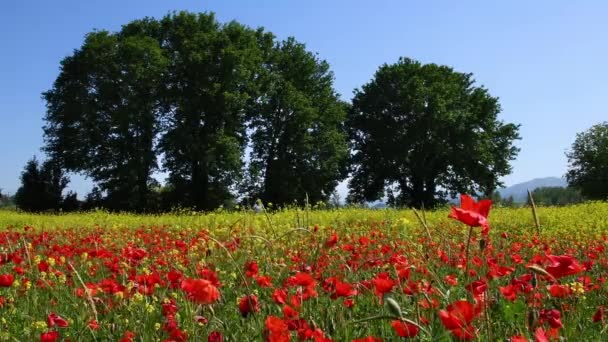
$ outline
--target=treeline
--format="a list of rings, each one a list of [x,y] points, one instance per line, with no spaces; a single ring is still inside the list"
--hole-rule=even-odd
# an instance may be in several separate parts
[[[564,206],[583,202],[585,199],[582,194],[580,189],[572,187],[540,187],[533,190],[531,194],[535,204],[543,206]],[[513,196],[503,197],[497,190],[491,198],[495,206],[510,207],[514,207],[524,205],[532,205],[529,196],[525,202],[519,203],[516,202]]]
[[[95,183],[95,190],[87,196],[86,205],[126,211],[161,211],[176,207],[210,210],[235,203],[252,204],[258,199],[276,205],[328,202],[338,183],[350,176],[348,202],[357,203],[388,198],[391,204],[433,207],[449,195],[462,192],[491,194],[501,183],[497,180],[511,171],[510,162],[519,151],[513,144],[520,126],[499,121],[500,104],[485,88],[476,86],[471,74],[457,72],[449,67],[402,58],[396,63],[382,65],[369,83],[356,90],[352,103],[343,102],[335,89],[329,64],[292,37],[281,41],[264,29],[253,29],[235,22],[219,23],[211,13],[169,13],[160,20],[148,18],[127,23],[119,32],[95,31],[86,35],[83,45],[61,61],[60,72],[51,89],[42,94],[46,104],[43,148],[49,159],[37,171],[33,160],[24,169],[22,193],[28,193],[29,174],[52,172],[40,180],[52,194],[44,204],[19,205],[26,210],[63,209],[68,198],[58,199],[59,190],[67,184],[58,172],[73,172],[85,175]],[[152,176],[159,171],[169,175],[165,184],[159,184]]]

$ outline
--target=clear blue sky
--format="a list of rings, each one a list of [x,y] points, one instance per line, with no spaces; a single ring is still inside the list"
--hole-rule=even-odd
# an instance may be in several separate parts
[[[608,32],[608,2],[604,1],[386,1],[337,1],[333,0],[281,1],[246,1],[110,0],[98,1],[38,0],[0,0],[0,188],[12,193],[18,188],[20,171],[32,155],[41,156],[43,116],[45,109],[40,93],[50,88],[58,73],[60,60],[82,44],[84,34],[94,29],[119,30],[121,25],[144,16],[160,17],[173,10],[214,11],[220,21],[236,20],[253,27],[263,26],[281,38],[294,36],[330,63],[335,74],[335,86],[345,99],[350,99],[353,90],[369,80],[379,65],[394,62],[401,56],[452,66],[459,71],[473,73],[478,83],[487,87],[492,94],[499,97],[503,110],[500,119],[521,124],[521,152],[513,164],[513,173],[503,179],[509,185],[538,177],[563,175],[568,167],[564,153],[574,140],[576,133],[608,118],[606,103],[608,92],[608,45],[605,37]],[[81,195],[91,187],[78,177],[72,185]]]

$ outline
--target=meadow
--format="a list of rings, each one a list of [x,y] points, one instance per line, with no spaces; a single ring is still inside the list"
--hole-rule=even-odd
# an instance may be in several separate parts
[[[428,341],[487,340],[492,341],[606,341],[608,337],[604,308],[608,306],[608,256],[608,203],[595,202],[565,207],[538,207],[534,218],[531,208],[492,208],[487,219],[487,234],[465,217],[449,218],[450,208],[416,213],[411,210],[329,209],[307,208],[254,212],[250,210],[219,211],[203,214],[188,212],[158,215],[117,214],[100,211],[54,215],[0,211],[0,341],[395,341],[401,339]]]

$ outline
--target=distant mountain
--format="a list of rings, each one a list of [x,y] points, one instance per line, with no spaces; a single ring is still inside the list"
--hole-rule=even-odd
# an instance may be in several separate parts
[[[554,177],[548,177],[544,178],[539,178],[531,180],[526,182],[520,183],[505,188],[497,189],[502,198],[507,198],[513,196],[515,202],[520,203],[526,202],[527,196],[527,190],[533,191],[535,189],[541,187],[566,187],[567,183],[566,179],[562,178]]]

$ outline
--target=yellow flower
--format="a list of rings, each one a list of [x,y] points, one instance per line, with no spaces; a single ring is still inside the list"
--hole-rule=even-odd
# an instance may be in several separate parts
[[[44,321],[37,321],[31,324],[34,329],[41,330],[46,330],[47,328],[48,327],[46,322]]]

